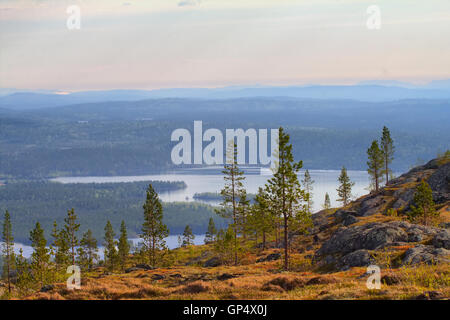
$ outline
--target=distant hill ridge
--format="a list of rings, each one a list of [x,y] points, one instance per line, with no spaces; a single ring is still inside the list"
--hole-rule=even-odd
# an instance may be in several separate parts
[[[34,91],[28,90],[0,89],[0,108],[16,110],[23,110],[36,109],[74,104],[113,101],[135,101],[147,99],[175,98],[224,99],[259,97],[285,97],[301,99],[343,99],[374,102],[393,101],[407,99],[450,99],[450,86],[449,81],[442,80],[433,82],[426,86],[420,87],[409,86],[403,83],[389,82],[385,85],[380,81],[366,82],[355,85],[327,85],[293,86],[226,87],[220,88],[181,88],[146,90],[128,90],[84,91],[71,93]]]

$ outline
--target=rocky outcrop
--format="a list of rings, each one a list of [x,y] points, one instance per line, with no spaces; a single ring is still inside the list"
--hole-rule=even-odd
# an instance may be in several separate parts
[[[222,262],[218,257],[214,257],[204,262],[203,267],[216,267],[221,265],[222,263]]]
[[[449,222],[446,218],[437,228],[414,224],[404,221],[389,221],[397,218],[377,217],[368,217],[378,214],[405,217],[413,202],[417,184],[424,179],[428,182],[432,190],[434,200],[441,212],[450,202],[450,163],[444,164],[440,161],[435,159],[422,166],[413,169],[397,178],[390,181],[389,185],[356,200],[333,213],[321,211],[313,216],[314,227],[311,231],[313,244],[322,244],[315,254],[313,261],[321,265],[329,265],[340,270],[358,266],[367,266],[373,262],[372,256],[376,251],[388,247],[417,245],[406,252],[404,259],[398,257],[396,264],[413,264],[432,261],[446,261],[445,256],[450,249],[450,237]],[[365,224],[361,224],[366,220],[372,221]]]
[[[426,263],[428,264],[444,262],[450,262],[450,251],[443,248],[435,248],[431,246],[417,245],[416,247],[408,249],[405,253],[404,257],[402,260],[402,265],[412,265],[422,263]]]
[[[281,254],[279,253],[274,253],[270,254],[265,257],[261,258],[256,261],[257,263],[264,262],[273,261],[277,260],[281,258]]]
[[[352,267],[363,266],[368,266],[373,263],[373,259],[371,257],[369,251],[364,249],[360,249],[360,250],[355,251],[344,256],[338,260],[338,268],[342,270],[344,270],[348,269]]]
[[[385,212],[388,208],[392,208],[398,210],[408,211],[413,203],[416,184],[423,179],[427,181],[433,192],[433,199],[438,204],[445,203],[450,200],[450,163],[439,165],[437,160],[433,160],[423,166],[417,167],[395,179],[391,180],[388,186],[382,189],[378,192],[374,192],[355,201],[353,206],[347,212],[354,216],[370,216],[374,214]],[[342,214],[339,209],[336,215]]]
[[[355,217],[352,215],[348,215],[344,217],[342,224],[345,226],[349,226],[358,222],[359,220]]]
[[[415,191],[414,189],[409,189],[403,190],[405,189],[402,189],[395,191],[394,195],[393,195],[396,200],[395,201],[392,205],[392,208],[396,210],[403,208],[405,209],[408,208],[413,199]]]
[[[44,285],[40,290],[40,292],[44,292],[42,293],[48,292],[54,289],[55,287],[55,285],[51,284],[47,284],[49,285]]]
[[[159,274],[153,274],[152,276],[152,280],[156,281],[165,279],[166,277],[166,276]]]
[[[435,234],[440,230],[436,228],[416,225],[401,221],[383,223],[370,223],[365,225],[349,227],[341,227],[329,240],[325,241],[321,248],[316,252],[320,255],[335,254],[340,254],[344,255],[361,249],[374,250],[401,243],[414,242],[418,239],[422,239],[426,236],[430,236]]]
[[[448,230],[443,230],[436,234],[432,240],[432,243],[434,247],[439,248],[444,248],[450,250],[450,231]]]
[[[238,276],[236,275],[235,275],[227,273],[224,273],[222,274],[218,276],[217,275],[217,280],[222,281],[223,281],[235,278]]]
[[[429,238],[434,237],[432,242],[441,245],[447,245],[448,235],[443,233],[442,229],[417,225],[402,221],[394,221],[385,223],[370,223],[365,225],[340,228],[331,238],[324,242],[320,249],[316,252],[315,261],[321,260],[323,264],[333,264],[339,269],[347,269],[351,267],[370,265],[373,261],[369,252],[371,250],[376,250],[391,246],[398,246],[407,244],[413,242],[419,242]],[[428,259],[426,254],[438,259],[446,252],[433,247],[429,250],[425,250],[415,258],[406,259],[404,263],[417,263],[422,262]]]
[[[441,203],[450,200],[450,162],[441,166],[431,175],[427,181],[433,191],[433,198],[436,203]]]
[[[125,273],[130,273],[136,271],[143,271],[154,270],[155,268],[149,265],[145,264],[138,264],[134,266],[129,268],[125,269]]]
[[[388,200],[381,194],[372,194],[364,199],[361,203],[357,213],[358,216],[369,216],[378,213],[385,207],[388,202]]]

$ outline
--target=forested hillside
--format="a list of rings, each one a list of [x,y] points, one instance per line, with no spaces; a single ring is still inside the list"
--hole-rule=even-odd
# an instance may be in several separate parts
[[[5,112],[0,118],[0,178],[43,178],[67,175],[135,175],[166,171],[174,168],[170,158],[170,152],[175,143],[170,141],[171,132],[178,128],[185,128],[193,132],[193,120],[203,120],[203,129],[216,128],[223,130],[227,128],[276,128],[283,126],[290,135],[295,151],[295,158],[304,160],[305,167],[311,169],[338,169],[345,164],[348,169],[364,170],[366,145],[378,135],[378,128],[385,124],[390,127],[398,147],[392,168],[397,171],[403,171],[418,163],[426,161],[447,149],[450,139],[448,109],[450,105],[449,100],[407,100],[395,102],[373,103],[344,100],[303,100],[287,98],[249,98],[247,99],[216,100],[167,99],[126,102],[108,102],[67,106],[19,112]]]
[[[102,239],[105,225],[107,220],[111,221],[114,228],[118,229],[122,220],[126,218],[130,237],[136,237],[140,232],[142,221],[142,205],[145,199],[145,191],[150,182],[160,192],[185,188],[184,182],[168,182],[149,181],[145,182],[119,183],[65,184],[50,182],[30,182],[12,183],[5,186],[0,186],[0,212],[10,211],[15,240],[22,243],[29,243],[29,232],[38,220],[49,237],[54,221],[62,225],[67,214],[67,210],[74,208],[82,226],[80,231],[84,232],[89,228],[93,231],[94,238]],[[164,221],[168,226],[172,234],[181,234],[186,224],[190,224],[195,233],[205,233],[209,218],[214,216],[216,223],[220,226],[224,226],[223,220],[216,216],[212,206],[196,203],[164,203]]]

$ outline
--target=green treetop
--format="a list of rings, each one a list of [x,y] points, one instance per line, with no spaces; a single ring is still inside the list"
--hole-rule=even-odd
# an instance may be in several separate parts
[[[3,265],[4,269],[3,275],[6,279],[8,288],[8,294],[11,295],[11,273],[13,270],[15,265],[14,250],[14,240],[12,230],[11,218],[9,212],[6,210],[4,217],[3,223],[2,242],[3,240],[2,247]]]
[[[439,214],[436,210],[434,200],[433,202],[432,190],[428,183],[423,179],[417,187],[413,199],[414,205],[411,205],[411,210],[409,213],[409,217],[413,222],[420,223],[426,225],[432,225],[436,224]]]
[[[384,161],[384,170],[386,182],[386,186],[389,182],[389,176],[392,172],[389,167],[389,165],[392,161],[394,159],[393,157],[394,151],[395,149],[393,144],[393,140],[391,137],[389,129],[385,126],[383,128],[381,141],[380,146]]]
[[[147,255],[148,261],[152,266],[156,266],[156,260],[157,254],[160,250],[165,248],[165,242],[164,238],[168,236],[169,232],[168,228],[163,222],[163,211],[161,203],[156,192],[150,184],[147,190],[146,202],[143,206],[144,212],[144,222],[142,228],[142,233],[140,236],[143,240],[143,248]]]
[[[126,222],[122,220],[120,230],[120,234],[118,246],[118,252],[119,262],[122,270],[126,269],[125,268],[125,265],[129,255],[130,251],[130,245],[128,239],[127,231],[125,223]]]
[[[117,251],[116,247],[117,243],[114,238],[115,237],[115,233],[113,228],[112,225],[109,220],[108,220],[104,230],[105,230],[104,241],[104,256],[105,264],[109,270],[114,270],[115,266],[116,266],[117,256]]]
[[[338,179],[339,183],[340,183],[338,188],[337,190],[339,198],[338,197],[337,201],[342,202],[345,207],[350,201],[352,196],[351,190],[352,192],[352,187],[354,186],[354,182],[351,181],[347,173],[346,167],[342,167],[340,175]]]
[[[184,247],[189,246],[193,244],[194,236],[191,227],[188,225],[186,225],[186,226],[183,233],[183,237],[182,246]]]
[[[378,143],[375,139],[367,151],[368,156],[368,160],[367,164],[368,166],[368,172],[371,177],[373,185],[374,185],[375,191],[379,191],[379,186],[383,179],[383,175],[382,175],[384,168],[384,159],[383,154],[379,147]]]

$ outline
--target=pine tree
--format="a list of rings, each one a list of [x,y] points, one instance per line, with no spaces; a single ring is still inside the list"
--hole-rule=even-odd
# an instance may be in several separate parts
[[[331,207],[331,203],[330,198],[328,192],[327,194],[326,192],[325,197],[324,203],[322,207],[324,208],[322,209],[329,210]]]
[[[243,185],[243,180],[245,179],[243,171],[239,169],[237,161],[237,146],[232,139],[227,144],[227,161],[222,172],[224,176],[225,185],[221,192],[223,198],[220,209],[216,209],[216,213],[226,219],[230,219],[233,221],[230,225],[234,233],[234,262],[236,266],[238,263],[238,241],[237,239],[239,231],[242,226],[241,223],[243,219],[242,215],[246,213],[242,206],[246,206],[246,192]]]
[[[274,218],[269,209],[268,201],[268,197],[266,193],[263,188],[259,188],[254,200],[252,207],[251,214],[250,218],[248,222],[251,226],[249,228],[253,230],[255,234],[256,238],[256,242],[258,242],[258,234],[261,234],[262,238],[262,247],[264,251],[266,248],[266,239],[267,235],[274,230]]]
[[[226,263],[234,263],[234,254],[233,250],[234,246],[234,229],[230,224],[226,230],[221,229],[218,233],[216,240],[214,243],[214,250],[218,255],[221,260]]]
[[[52,247],[54,251],[54,260],[57,274],[61,271],[65,273],[68,265],[69,267],[71,257],[70,252],[70,240],[68,235],[66,229],[58,230],[58,227],[56,221],[54,221],[53,227],[51,235],[53,239]]]
[[[436,224],[439,213],[435,208],[435,204],[433,200],[432,189],[426,181],[422,180],[420,184],[418,185],[413,199],[414,205],[411,205],[411,211],[408,213],[409,217],[413,222],[420,223],[424,225],[432,225]]]
[[[32,286],[33,281],[29,263],[28,263],[27,259],[23,256],[23,250],[21,247],[19,250],[19,254],[16,255],[15,263],[17,272],[16,287],[18,290],[20,295],[25,295],[30,287]]]
[[[247,197],[247,194],[245,189],[243,189],[242,193],[239,198],[237,209],[238,215],[237,213],[238,220],[238,224],[237,222],[238,227],[238,231],[242,236],[244,240],[246,240],[248,231],[246,227],[248,218],[249,218],[250,212],[250,201]]]
[[[80,248],[78,248],[78,253],[80,266],[86,270],[90,271],[93,268],[95,260],[98,260],[98,255],[97,240],[93,236],[92,230],[88,229],[83,235],[80,241]]]
[[[9,297],[11,294],[11,274],[13,270],[15,265],[14,250],[14,240],[12,230],[11,218],[9,212],[6,210],[4,217],[3,225],[2,242],[3,240],[2,247],[2,254],[3,258],[4,270],[3,275],[6,276]]]
[[[186,226],[183,233],[183,239],[182,246],[184,247],[189,246],[193,244],[193,241],[195,237],[192,232],[191,226],[187,225]]]
[[[279,134],[278,169],[270,180],[266,186],[266,190],[269,195],[269,202],[272,212],[276,212],[277,217],[281,214],[284,231],[284,269],[288,271],[289,265],[289,244],[288,237],[290,230],[290,225],[294,226],[301,227],[311,219],[307,218],[310,216],[306,208],[302,203],[307,198],[304,190],[300,188],[300,184],[297,175],[302,166],[302,161],[298,162],[294,162],[292,151],[292,146],[289,142],[289,135],[283,132],[283,128],[279,128]]]
[[[354,182],[352,182],[347,174],[347,171],[345,167],[342,167],[340,176],[339,176],[338,180],[340,184],[337,190],[339,198],[338,197],[337,201],[342,202],[345,207],[350,201],[352,196],[351,192],[353,185],[354,187]]]
[[[389,182],[389,175],[391,171],[389,168],[389,164],[391,163],[393,159],[394,149],[393,141],[391,137],[389,129],[385,126],[383,128],[381,141],[380,145],[383,157],[384,163],[384,170],[386,182],[386,186]]]
[[[313,192],[312,194],[314,179],[313,181],[310,175],[309,170],[306,170],[304,174],[304,178],[302,181],[305,192],[307,198],[306,199],[307,209],[310,214],[312,213],[314,201],[312,200],[313,196]]]
[[[104,230],[105,231],[104,240],[104,254],[105,264],[108,268],[110,270],[114,270],[114,269],[116,265],[117,255],[117,251],[116,247],[117,243],[114,238],[115,237],[115,233],[113,229],[112,225],[109,220],[108,220]]]
[[[118,246],[118,252],[119,262],[122,270],[124,270],[130,251],[130,245],[128,241],[127,229],[126,228],[125,221],[122,221],[121,224],[120,230],[120,234]]]
[[[207,232],[206,232],[204,241],[205,243],[206,244],[214,242],[217,232],[214,221],[215,220],[211,217],[209,220]]]
[[[47,283],[49,274],[49,270],[50,258],[49,251],[46,246],[47,242],[44,235],[44,231],[41,227],[40,223],[37,222],[34,229],[30,232],[30,239],[33,250],[31,257],[31,270],[34,281],[38,283],[41,287]]]
[[[383,175],[384,159],[383,154],[379,147],[378,143],[375,139],[367,151],[368,157],[368,163],[367,161],[369,175],[370,175],[375,188],[375,192],[379,190],[379,186],[383,179]]]
[[[64,221],[65,221],[65,230],[67,234],[69,239],[69,243],[71,250],[71,259],[72,265],[75,265],[75,258],[76,260],[75,252],[75,248],[78,244],[78,240],[77,239],[76,234],[81,224],[77,224],[76,221],[77,217],[75,213],[73,208],[67,212],[67,216]]]
[[[148,261],[152,266],[156,266],[156,258],[158,250],[165,249],[165,242],[164,238],[169,235],[169,231],[167,227],[163,222],[163,211],[162,206],[157,194],[150,183],[147,192],[146,201],[143,207],[144,211],[144,222],[142,228],[142,233],[140,236],[143,240],[143,247],[147,255]]]

